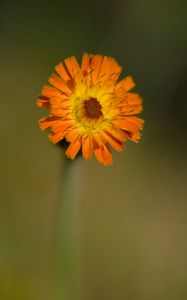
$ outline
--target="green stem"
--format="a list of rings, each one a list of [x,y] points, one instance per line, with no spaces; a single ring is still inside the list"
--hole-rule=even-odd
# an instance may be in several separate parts
[[[57,287],[56,285],[57,299],[72,300],[77,300],[79,292],[79,284],[80,280],[79,275],[80,274],[79,269],[79,225],[80,225],[79,220],[79,199],[76,185],[78,181],[76,177],[77,173],[77,161],[70,161],[66,159],[64,163],[63,174],[61,184],[61,193],[57,208],[56,221],[55,232],[56,230],[55,270]]]

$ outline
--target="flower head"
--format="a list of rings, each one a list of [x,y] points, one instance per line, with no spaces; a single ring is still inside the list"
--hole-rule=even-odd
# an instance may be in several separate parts
[[[45,84],[37,101],[37,106],[49,109],[49,116],[43,118],[39,121],[40,127],[43,130],[50,128],[49,138],[53,143],[57,143],[65,138],[69,145],[66,151],[67,156],[73,160],[77,154],[82,148],[82,154],[85,159],[90,159],[93,151],[99,162],[105,165],[112,165],[112,156],[110,146],[119,152],[123,150],[125,141],[129,139],[137,143],[141,136],[139,131],[143,128],[143,120],[135,116],[142,111],[142,100],[138,94],[129,92],[135,85],[131,75],[118,82],[117,81],[122,69],[115,60],[114,58],[100,55],[85,54],[83,55],[81,67],[74,56],[65,59],[64,63],[60,63],[55,68],[58,75],[54,74],[48,79],[51,86]]]

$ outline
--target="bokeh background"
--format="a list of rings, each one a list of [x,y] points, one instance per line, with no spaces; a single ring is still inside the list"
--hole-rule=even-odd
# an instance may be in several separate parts
[[[94,160],[84,161],[80,158],[76,163],[76,186],[80,217],[79,228],[79,246],[80,270],[81,300],[187,300],[187,294],[187,171],[187,99],[186,95],[187,81],[187,0],[148,0],[42,1],[0,1],[0,59],[1,95],[0,126],[1,140],[0,155],[1,159],[0,174],[0,299],[57,300],[51,281],[50,267],[51,257],[51,248],[55,211],[59,195],[60,176],[63,170],[62,150],[58,147],[50,144],[46,135],[39,130],[37,120],[47,113],[35,107],[35,100],[41,88],[53,71],[53,67],[67,56],[75,55],[80,59],[84,51],[114,56],[124,69],[122,76],[131,74],[137,84],[136,90],[144,97],[144,111],[143,116],[146,120],[144,134],[139,146],[129,142],[124,153],[114,155],[114,166],[105,168]]]

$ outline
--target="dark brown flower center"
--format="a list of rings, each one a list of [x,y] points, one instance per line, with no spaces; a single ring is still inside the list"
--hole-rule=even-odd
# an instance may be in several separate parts
[[[99,119],[102,115],[102,110],[101,112],[102,107],[96,98],[94,98],[90,97],[89,99],[85,100],[84,105],[85,113],[88,118],[95,119]]]

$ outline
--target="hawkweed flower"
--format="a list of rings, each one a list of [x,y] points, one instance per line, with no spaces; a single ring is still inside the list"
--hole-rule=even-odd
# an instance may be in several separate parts
[[[141,136],[140,131],[143,127],[143,120],[135,116],[142,111],[142,100],[138,94],[129,91],[136,85],[130,75],[118,82],[118,79],[122,69],[120,65],[116,62],[114,58],[100,55],[95,55],[84,53],[80,66],[74,56],[66,59],[55,67],[57,74],[53,74],[49,79],[50,86],[45,84],[37,101],[37,106],[49,109],[49,115],[39,121],[41,131],[50,128],[49,138],[52,143],[57,143],[64,139],[69,143],[66,154],[69,158],[73,160],[81,149],[82,155],[85,159],[90,159],[94,153],[98,161],[104,165],[112,165],[111,145],[116,151],[121,152],[124,147],[124,142],[129,139],[137,143]]]

